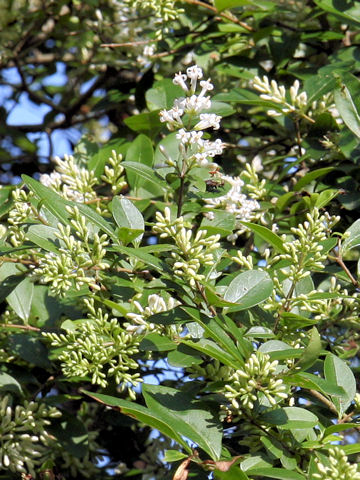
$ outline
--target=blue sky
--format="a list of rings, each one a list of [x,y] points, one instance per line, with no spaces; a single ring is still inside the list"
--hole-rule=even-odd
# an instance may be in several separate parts
[[[30,100],[27,93],[23,93],[20,97],[18,102],[8,100],[11,93],[11,87],[6,85],[0,85],[0,105],[4,106],[10,113],[8,119],[8,124],[13,126],[22,125],[40,124],[43,120],[46,114],[50,111],[50,107],[46,105],[38,106]],[[61,157],[65,154],[73,153],[69,140],[75,144],[81,136],[76,128],[72,128],[67,130],[57,130],[52,133],[53,149],[53,154]],[[67,80],[63,64],[57,63],[57,72],[43,80],[43,85],[62,86]],[[28,137],[30,141],[37,141],[39,146],[40,156],[49,157],[49,143],[46,133],[28,133]],[[8,82],[14,84],[20,83],[21,79],[15,67],[4,70],[4,79]],[[88,89],[88,84],[83,87]]]

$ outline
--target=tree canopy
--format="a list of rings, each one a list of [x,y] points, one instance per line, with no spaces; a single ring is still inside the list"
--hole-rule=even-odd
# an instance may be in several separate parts
[[[3,0],[0,21],[1,124],[0,129],[0,298],[0,479],[81,479],[258,480],[360,479],[359,456],[360,397],[358,391],[360,282],[359,277],[360,45],[360,7],[356,2],[329,0],[156,0],[18,1]],[[58,138],[67,139],[70,154],[58,157]],[[31,123],[24,113],[25,105],[34,108],[39,121]]]

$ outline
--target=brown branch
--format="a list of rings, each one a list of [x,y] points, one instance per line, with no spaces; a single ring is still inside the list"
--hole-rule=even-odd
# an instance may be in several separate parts
[[[205,302],[210,311],[213,316],[216,316],[217,314],[216,310],[209,302],[209,301],[206,296],[205,292],[203,288],[200,284],[199,281],[196,281],[195,283],[198,291]]]
[[[38,262],[37,262],[33,260],[28,260],[19,258],[15,258],[3,256],[1,256],[0,259],[0,263],[19,263],[25,265],[38,265]]]
[[[42,330],[39,328],[28,325],[9,324],[0,324],[0,328],[12,328],[25,330],[30,331],[34,331],[39,332]]]
[[[24,73],[21,68],[17,59],[13,59],[16,66],[18,72],[21,79],[21,83],[22,87],[26,93],[28,93],[30,99],[31,99],[37,103],[41,103],[45,104],[49,106],[54,110],[60,113],[65,113],[65,109],[54,103],[54,102],[47,98],[37,94],[37,93],[32,91],[26,81],[26,79]]]
[[[344,415],[341,419],[338,420],[338,424],[344,424],[348,422],[348,421],[352,419],[353,415],[356,413],[354,409],[353,411],[352,411],[348,414]],[[360,427],[360,426],[358,427],[359,429]]]
[[[250,32],[253,32],[254,30],[252,27],[241,21],[237,19],[234,15],[225,13],[226,12],[220,12],[214,7],[199,0],[182,0],[188,4],[197,5],[207,9],[224,18],[225,18],[230,21],[241,26],[245,29]]]
[[[333,403],[329,400],[323,395],[319,392],[315,391],[317,390],[310,389],[309,391],[313,396],[319,400],[325,405],[334,413],[337,415],[338,415],[338,413]]]

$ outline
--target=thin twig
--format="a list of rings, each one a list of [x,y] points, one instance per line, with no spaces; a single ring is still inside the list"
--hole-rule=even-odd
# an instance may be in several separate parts
[[[228,14],[224,12],[220,12],[213,6],[205,3],[199,0],[182,0],[189,4],[197,5],[212,11],[213,12],[217,15],[218,15],[231,21],[232,22],[241,26],[245,29],[250,32],[252,32],[255,30],[250,26],[246,24],[246,23],[239,20],[234,16],[230,14]]]
[[[0,263],[19,263],[25,265],[36,265],[39,263],[34,260],[29,260],[18,258],[14,258],[5,256],[1,256],[0,259]]]
[[[0,324],[0,328],[12,328],[25,330],[30,331],[34,331],[39,332],[42,330],[39,328],[28,325],[9,324]]]
[[[315,391],[317,390],[310,389],[309,392],[315,397],[319,400],[325,405],[334,413],[337,415],[338,415],[338,413],[333,403],[329,400],[323,395],[319,392]]]
[[[209,301],[206,296],[204,289],[200,284],[199,281],[196,281],[195,283],[197,288],[199,292],[213,316],[216,316],[217,314],[216,310],[209,302]]]

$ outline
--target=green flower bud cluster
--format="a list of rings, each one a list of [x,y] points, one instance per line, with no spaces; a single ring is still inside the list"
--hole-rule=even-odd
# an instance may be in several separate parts
[[[104,173],[101,177],[102,180],[110,185],[111,185],[111,190],[113,195],[117,195],[127,184],[127,183],[123,174],[124,172],[124,167],[122,167],[121,163],[123,159],[122,155],[115,152],[113,149],[108,161],[109,165],[105,165],[104,169]]]
[[[171,253],[173,261],[172,265],[175,275],[189,282],[190,286],[194,287],[197,281],[201,281],[205,279],[205,275],[199,273],[201,267],[214,265],[214,258],[213,253],[220,245],[219,241],[220,235],[207,236],[206,230],[198,230],[194,238],[192,230],[185,228],[183,216],[173,221],[171,218],[170,209],[166,207],[163,215],[160,211],[156,213],[156,218],[157,222],[153,228],[154,232],[159,233],[161,238],[165,238],[169,237],[173,239],[177,247],[177,251]]]
[[[340,447],[335,447],[329,450],[329,465],[324,465],[320,460],[316,460],[318,472],[313,474],[313,479],[326,480],[360,480],[360,472],[359,472],[356,464],[350,464],[347,457],[345,453]]]
[[[60,334],[48,332],[43,334],[50,340],[52,346],[61,349],[58,358],[62,362],[61,367],[64,375],[69,377],[76,376],[84,377],[91,376],[91,383],[106,387],[109,378],[114,377],[123,392],[129,386],[129,395],[135,399],[135,393],[131,390],[131,386],[137,386],[140,381],[140,374],[130,371],[138,369],[138,364],[132,357],[138,353],[139,338],[124,330],[115,318],[111,319],[101,308],[96,310],[92,300],[86,299],[85,302],[89,310],[88,318],[69,325],[63,324],[66,334]]]
[[[265,187],[266,183],[265,179],[260,180],[254,165],[247,163],[246,162],[245,169],[242,173],[242,177],[244,177],[249,181],[244,185],[248,193],[249,197],[255,200],[260,200],[266,197],[267,192]]]
[[[278,366],[278,361],[270,362],[269,356],[258,351],[250,356],[243,369],[238,369],[231,375],[227,385],[225,385],[225,395],[230,401],[233,408],[240,413],[242,408],[250,410],[254,408],[254,403],[262,400],[267,399],[270,406],[275,406],[278,402],[283,400],[288,397],[287,389],[282,380],[274,375]]]
[[[279,85],[275,80],[271,80],[265,75],[262,79],[257,76],[253,80],[253,87],[259,92],[262,99],[277,104],[277,109],[273,108],[267,111],[268,115],[274,117],[282,115],[295,114],[313,123],[314,122],[313,117],[315,113],[319,114],[329,109],[333,104],[333,96],[328,94],[323,96],[317,101],[309,103],[308,97],[306,91],[300,92],[300,82],[295,80],[288,93],[283,85]]]
[[[61,412],[54,407],[50,407],[42,403],[25,401],[22,405],[12,406],[12,400],[9,394],[0,398],[0,471],[4,470],[16,473],[29,473],[35,477],[35,468],[43,463],[51,445],[55,442],[46,429],[51,422],[51,418],[56,418],[61,416]]]
[[[212,363],[208,363],[204,365],[192,365],[191,367],[187,368],[187,372],[190,373],[190,378],[197,378],[201,377],[216,382],[218,381],[221,382],[228,380],[230,378],[232,370],[230,367],[223,365],[216,359]]]
[[[284,235],[282,236],[283,244],[286,253],[277,255],[273,257],[267,257],[267,265],[266,269],[270,270],[280,261],[286,260],[289,266],[280,269],[286,280],[282,281],[280,276],[273,276],[273,280],[275,288],[272,297],[268,299],[264,307],[266,309],[291,311],[295,306],[301,309],[308,309],[312,304],[318,312],[320,307],[323,308],[326,303],[321,300],[315,298],[311,299],[311,292],[304,295],[294,295],[296,284],[301,280],[311,275],[312,271],[318,271],[324,269],[327,258],[327,250],[325,252],[321,243],[329,237],[332,228],[340,218],[332,217],[327,214],[321,215],[318,209],[314,208],[311,212],[306,215],[306,221],[296,228],[291,228],[291,231],[295,238],[290,240]],[[277,295],[283,299],[279,302]]]
[[[293,281],[297,281],[309,275],[312,270],[324,269],[324,262],[327,258],[327,254],[323,252],[323,247],[319,244],[327,238],[326,234],[329,229],[329,222],[325,215],[320,215],[320,211],[316,208],[306,215],[307,221],[295,228],[290,230],[297,239],[292,241],[286,241],[286,237],[283,238],[284,241],[283,246],[287,253],[279,256],[279,259],[288,260],[293,262],[287,274]]]
[[[44,174],[40,176],[40,182],[58,193],[67,199],[83,203],[90,201],[95,201],[97,194],[94,187],[99,186],[101,182],[96,177],[94,172],[78,164],[72,155],[65,155],[63,161],[58,157],[55,158],[56,164],[55,171],[50,174]],[[108,164],[104,168],[104,173],[100,179],[111,186],[112,194],[115,195],[121,191],[126,185],[124,173],[124,169],[121,165],[122,155],[117,153],[113,150],[108,160]]]
[[[69,289],[74,285],[78,290],[85,284],[96,290],[100,288],[96,282],[99,271],[108,268],[108,264],[102,260],[106,254],[105,246],[109,244],[107,235],[104,234],[100,236],[96,233],[92,235],[92,239],[90,239],[90,233],[87,227],[85,217],[81,216],[76,207],[68,209],[74,217],[71,222],[80,240],[77,240],[71,233],[71,228],[68,224],[65,228],[62,224],[58,224],[58,230],[55,234],[59,239],[62,246],[59,250],[60,254],[56,254],[52,252],[47,253],[40,259],[39,266],[34,269],[34,274],[40,276],[43,283],[50,283],[50,289],[57,295],[64,296]]]
[[[12,193],[12,195],[14,202],[13,206],[9,213],[8,222],[10,224],[10,228],[8,229],[7,233],[13,246],[17,247],[22,245],[25,239],[25,235],[24,231],[20,228],[21,224],[28,222],[30,218],[34,218],[34,212],[30,202],[32,196],[33,196],[32,192],[26,192],[20,188],[16,188]]]
[[[148,304],[144,309],[136,299],[133,303],[139,313],[128,313],[127,317],[131,319],[134,323],[125,323],[124,326],[128,332],[138,335],[150,332],[156,332],[160,333],[164,332],[164,327],[161,325],[157,325],[151,322],[149,319],[152,315],[170,310],[176,307],[180,303],[171,296],[167,301],[158,294],[153,294],[148,297]],[[180,330],[175,326],[168,327],[166,333],[173,334],[179,334]]]
[[[161,38],[163,33],[167,32],[169,30],[163,24],[177,19],[179,14],[184,12],[184,10],[175,6],[178,0],[125,0],[125,3],[129,4],[133,10],[137,11],[148,12],[150,11],[156,18],[159,21],[155,22],[159,24],[163,27],[159,28],[155,33],[156,38]]]

